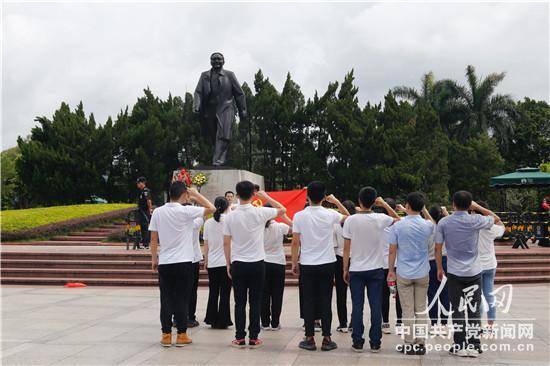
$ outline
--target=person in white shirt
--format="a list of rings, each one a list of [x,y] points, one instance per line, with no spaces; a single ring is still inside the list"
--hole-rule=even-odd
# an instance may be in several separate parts
[[[361,210],[354,215],[348,218],[344,224],[343,235],[345,240],[344,251],[344,279],[350,286],[352,302],[352,349],[357,352],[363,352],[364,340],[363,336],[364,332],[363,315],[365,288],[367,289],[367,295],[370,309],[371,325],[369,332],[369,341],[371,353],[380,351],[382,332],[382,319],[381,308],[384,280],[384,244],[383,239],[385,229],[394,223],[399,217],[395,212],[381,197],[377,197],[377,190],[371,187],[363,187],[359,193],[359,202]],[[389,214],[376,213],[371,210],[374,205],[384,207]]]
[[[190,298],[189,311],[188,322],[187,327],[191,328],[199,326],[199,323],[196,318],[197,296],[199,280],[200,270],[200,261],[203,260],[203,255],[201,250],[200,241],[200,230],[204,222],[204,217],[198,217],[193,222],[193,238],[194,246],[193,273],[193,280]]]
[[[230,313],[230,303],[231,281],[227,274],[223,243],[223,221],[230,208],[228,200],[221,196],[216,198],[214,203],[216,210],[213,216],[207,220],[204,226],[204,232],[203,237],[204,241],[205,263],[208,272],[209,284],[209,292],[208,303],[206,312],[205,323],[216,329],[225,329],[232,325]]]
[[[264,230],[265,270],[264,286],[262,293],[261,321],[263,329],[267,330],[278,331],[280,328],[280,316],[282,308],[285,281],[286,257],[283,245],[284,239],[287,235],[291,233],[292,222],[286,214],[282,218],[282,222],[277,222],[273,220],[268,221]],[[268,202],[264,207],[272,207]]]
[[[273,208],[263,207],[254,207],[251,203],[254,193],[254,184],[249,181],[242,181],[235,186],[240,205],[225,217],[223,222],[224,248],[228,274],[233,281],[235,304],[235,340],[231,343],[235,347],[241,348],[246,346],[245,335],[247,295],[249,304],[249,348],[256,348],[262,346],[263,342],[258,337],[260,330],[261,295],[265,273],[264,229],[267,222],[284,214],[286,210],[281,204],[274,200],[262,191],[257,192],[258,197],[271,204]]]
[[[481,273],[482,295],[485,299],[487,314],[487,327],[484,331],[491,333],[496,314],[496,308],[495,297],[493,293],[494,283],[497,265],[497,261],[495,253],[494,240],[500,237],[504,234],[505,230],[504,224],[500,221],[498,221],[489,228],[486,228],[479,231],[478,245],[479,249],[478,258],[480,262],[482,271]],[[482,207],[486,209],[489,209],[487,202],[478,201],[477,203]]]
[[[347,293],[348,286],[343,279],[343,251],[344,247],[343,228],[343,223],[338,223],[334,225],[334,247],[336,258],[334,281],[336,292],[336,300],[339,325],[336,330],[342,333],[347,333],[348,331]],[[354,202],[350,200],[347,200],[341,203],[347,209],[349,214],[352,215],[356,213],[356,207]]]
[[[170,202],[154,210],[150,221],[152,267],[153,271],[158,272],[161,304],[161,313],[160,317],[162,329],[161,345],[167,347],[172,345],[172,319],[174,315],[178,334],[175,346],[183,346],[192,342],[187,335],[188,306],[193,277],[192,264],[194,257],[193,226],[193,220],[214,212],[215,208],[208,200],[193,188],[187,189],[183,182],[173,182],[169,190]],[[192,199],[203,207],[182,206]]]
[[[295,214],[293,224],[292,261],[292,272],[299,277],[302,294],[305,300],[303,304],[303,315],[305,323],[305,340],[299,343],[300,348],[312,351],[316,350],[314,335],[314,326],[317,312],[316,307],[320,310],[323,337],[322,350],[329,351],[337,348],[336,343],[331,338],[331,330],[332,314],[331,307],[333,282],[336,258],[333,245],[334,225],[344,221],[349,214],[346,208],[332,195],[326,196],[326,188],[322,182],[314,181],[307,186],[307,196],[310,205],[303,210]],[[322,204],[325,200],[336,205],[341,213],[331,209],[324,208]],[[298,256],[301,261],[298,267]]]

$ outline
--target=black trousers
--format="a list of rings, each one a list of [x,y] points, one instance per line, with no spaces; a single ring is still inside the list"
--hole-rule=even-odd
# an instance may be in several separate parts
[[[222,267],[208,268],[209,286],[209,292],[208,303],[206,312],[205,323],[212,326],[213,328],[224,329],[233,324],[231,320],[230,311],[230,303],[231,281],[227,274],[227,270],[225,266]]]
[[[385,279],[386,279],[389,271],[389,269],[384,269],[384,283],[382,287],[382,315],[383,323],[389,323],[390,294],[390,290]],[[399,295],[396,290],[395,296],[396,310],[396,315],[397,319],[396,323],[400,324],[402,321],[402,309],[400,304]]]
[[[149,224],[151,216],[144,212],[145,211],[140,210],[138,215],[141,234],[141,241],[144,246],[145,247],[149,247],[150,241],[150,233],[148,229]]]
[[[245,327],[246,325],[246,305],[248,297],[249,309],[249,339],[257,339],[260,332],[260,317],[262,297],[261,297],[265,273],[265,268],[264,261],[250,262],[246,262],[234,261],[231,265],[232,284],[234,289],[235,309],[235,318],[236,330],[235,339],[243,339],[246,335]]]
[[[339,326],[346,328],[348,323],[347,322],[347,291],[348,287],[343,278],[343,258],[337,254],[336,256],[334,281],[336,289],[336,298],[337,310],[339,322]]]
[[[479,332],[481,312],[480,313],[481,301],[481,274],[470,277],[462,277],[447,273],[448,280],[447,284],[453,323],[454,333],[454,343],[462,348],[466,347],[470,344],[477,348],[480,344]],[[468,325],[466,325],[465,316],[466,311],[468,315]],[[462,310],[460,307],[462,298]]]
[[[189,297],[193,278],[191,262],[180,262],[182,263],[164,264],[158,265],[158,271],[160,294],[160,319],[163,333],[171,333],[172,325],[172,316],[174,316],[177,325],[178,333],[182,333],[186,332],[187,328]]]
[[[192,263],[192,270],[193,276],[191,290],[189,298],[189,314],[188,319],[191,321],[197,320],[196,319],[197,295],[199,278],[200,266],[200,262],[195,262],[197,263]]]
[[[302,293],[304,298],[303,305],[303,315],[305,323],[305,333],[306,337],[310,337],[314,336],[314,324],[316,319],[317,311],[316,307],[319,306],[323,337],[331,335],[332,312],[331,307],[333,286],[334,272],[335,267],[334,262],[320,265],[300,265]]]
[[[262,293],[261,322],[263,327],[271,327],[275,328],[279,326],[280,316],[282,308],[283,297],[285,281],[285,265],[265,262],[265,272],[264,285]]]

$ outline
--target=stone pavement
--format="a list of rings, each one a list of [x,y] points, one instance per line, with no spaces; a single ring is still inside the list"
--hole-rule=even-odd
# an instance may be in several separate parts
[[[512,347],[508,350],[487,351],[477,359],[462,359],[450,355],[445,351],[433,351],[424,356],[405,356],[395,352],[395,346],[401,342],[398,335],[384,335],[381,353],[376,354],[366,353],[358,354],[351,350],[350,335],[335,333],[333,337],[340,347],[332,352],[310,352],[296,348],[303,335],[298,312],[298,292],[296,288],[286,288],[281,322],[283,329],[278,332],[261,332],[266,345],[260,349],[235,349],[229,346],[234,330],[213,330],[203,325],[188,332],[195,342],[188,347],[163,349],[158,343],[160,337],[158,288],[135,288],[93,287],[72,289],[49,287],[0,286],[2,298],[2,365],[172,365],[191,364],[240,365],[250,364],[309,365],[329,364],[344,365],[360,364],[383,365],[447,365],[464,364],[489,365],[550,365],[550,285],[515,285],[509,314],[497,313],[497,317],[509,323],[533,322],[533,339],[485,341],[496,346],[507,343]],[[203,320],[208,292],[207,288],[199,288],[198,319]],[[531,343],[533,350],[521,352],[517,348]],[[441,344],[448,344],[449,340],[437,340]],[[364,316],[368,320],[368,304]],[[437,343],[431,339],[428,344]],[[333,328],[337,324],[333,318]]]

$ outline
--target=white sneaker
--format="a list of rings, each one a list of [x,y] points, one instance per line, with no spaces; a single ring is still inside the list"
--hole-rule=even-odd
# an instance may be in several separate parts
[[[381,329],[382,327],[382,333],[387,334],[391,334],[390,324],[388,323],[383,323]]]
[[[452,355],[454,355],[460,357],[470,357],[470,352],[466,349],[453,349],[453,348],[448,352]],[[476,355],[475,357],[477,357]]]
[[[321,332],[322,330],[321,324],[316,322],[314,326],[314,331],[317,332]]]
[[[402,324],[396,324],[395,329],[395,334],[398,335],[404,335],[404,328]]]
[[[340,326],[336,328],[337,332],[344,333],[348,333],[348,328],[346,327],[340,327]]]
[[[475,349],[468,349],[466,350],[468,353],[468,357],[477,358],[479,355],[479,351]]]
[[[279,324],[277,327],[270,327],[269,329],[272,331],[278,331],[282,328],[281,327]]]

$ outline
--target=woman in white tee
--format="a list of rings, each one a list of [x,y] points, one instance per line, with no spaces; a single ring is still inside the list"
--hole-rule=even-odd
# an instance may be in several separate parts
[[[282,308],[283,297],[285,281],[286,257],[283,245],[284,239],[287,235],[291,233],[292,221],[285,214],[282,218],[283,222],[278,222],[274,220],[268,221],[264,230],[265,270],[265,277],[262,295],[261,317],[262,329],[276,331],[280,329],[280,316]],[[266,203],[265,207],[272,207]]]
[[[231,281],[227,274],[225,257],[223,243],[223,223],[224,217],[229,209],[229,201],[225,198],[221,196],[215,199],[214,205],[216,209],[213,217],[207,220],[204,226],[204,237],[205,267],[207,268],[209,280],[209,295],[205,323],[216,329],[225,329],[229,326],[233,325],[230,314],[230,303]]]

